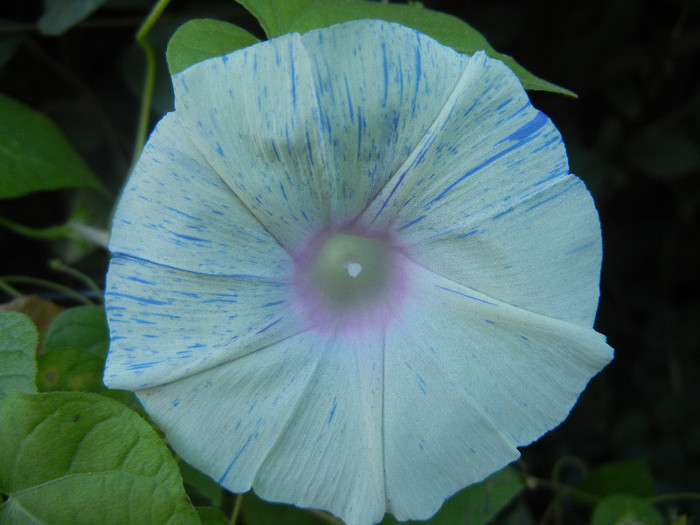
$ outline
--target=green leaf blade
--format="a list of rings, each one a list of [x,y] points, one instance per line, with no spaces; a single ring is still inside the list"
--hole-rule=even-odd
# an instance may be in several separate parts
[[[169,40],[166,52],[166,57],[170,74],[173,75],[185,69],[191,65],[206,59],[227,54],[234,51],[254,44],[259,41],[256,37],[247,31],[235,25],[221,21],[209,19],[193,19],[180,26]]]
[[[573,92],[542,79],[529,72],[510,56],[499,53],[489,44],[485,37],[468,24],[454,16],[413,5],[388,4],[363,0],[342,0],[330,2],[329,0],[267,0],[263,2],[252,0],[236,0],[254,15],[270,38],[292,32],[304,33],[311,30],[357,19],[379,19],[398,23],[417,30],[452,48],[461,53],[470,54],[483,50],[491,57],[501,60],[513,70],[526,89],[547,91],[572,96],[576,96]]]
[[[0,94],[0,199],[14,198],[38,191],[53,190],[66,188],[85,187],[102,190],[102,186],[83,160],[52,121],[40,113],[14,99]]]
[[[4,445],[0,451],[0,490],[10,497],[0,512],[0,520],[16,518],[19,523],[32,521],[57,524],[90,523],[195,524],[200,522],[193,507],[188,503],[175,461],[153,429],[137,415],[119,403],[95,394],[81,393],[63,393],[28,395],[12,392],[0,405],[0,440]]]
[[[96,306],[79,306],[63,311],[52,323],[46,335],[44,346],[45,353],[64,348],[75,348],[83,350],[104,360],[106,357],[109,344],[109,334],[104,309]]]
[[[35,356],[38,340],[38,331],[33,322],[23,313],[6,311],[8,312],[0,312],[0,398],[14,390],[29,394],[37,392],[36,381],[37,368]]]
[[[490,476],[481,482],[470,486],[462,490],[446,501],[442,508],[431,518],[424,522],[407,521],[406,524],[443,525],[463,524],[476,525],[486,525],[514,499],[524,488],[524,482],[515,468],[508,466]],[[387,516],[380,525],[399,525],[397,521],[391,516]]]
[[[86,18],[100,7],[107,0],[46,0],[44,12],[37,22],[40,33],[51,36],[56,36],[63,33]]]
[[[630,460],[613,463],[599,467],[581,481],[578,488],[583,491],[601,497],[613,494],[623,493],[643,497],[650,497],[656,494],[652,476],[645,461],[641,460]]]

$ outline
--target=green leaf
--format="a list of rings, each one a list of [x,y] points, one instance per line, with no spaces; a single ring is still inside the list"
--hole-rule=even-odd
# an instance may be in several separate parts
[[[10,97],[0,94],[0,199],[19,197],[36,191],[51,190],[73,187],[86,187],[102,189],[102,186],[82,159],[69,143],[60,131],[47,117]]]
[[[358,0],[236,0],[256,17],[269,38],[292,32],[304,33],[310,30],[356,19],[380,19],[398,23],[413,28],[462,53],[471,54],[484,49],[489,56],[504,61],[516,74],[527,90],[540,90],[575,96],[571,91],[541,79],[526,70],[511,57],[497,52],[480,33],[463,21],[453,16],[414,5],[389,4]]]
[[[70,391],[85,391],[99,393],[116,400],[137,411],[141,411],[140,404],[132,392],[121,390],[107,390],[102,381],[105,361],[109,345],[109,333],[103,308],[95,306],[79,306],[64,311],[54,320],[46,334],[42,354],[37,357],[37,384],[40,392]]]
[[[205,498],[212,506],[219,508],[222,506],[223,494],[223,488],[211,478],[180,459],[179,464],[179,468],[188,492],[194,501],[198,501]]]
[[[309,512],[294,506],[267,502],[260,499],[251,491],[244,494],[241,511],[247,525],[266,525],[273,524],[296,525],[327,525],[327,521]]]
[[[35,356],[38,340],[38,333],[36,327],[29,317],[21,313],[6,311],[0,313],[0,400],[6,394],[15,390],[25,393],[33,393],[37,392],[36,383],[36,365]]]
[[[428,525],[451,525],[463,523],[471,525],[485,525],[511,502],[525,487],[522,479],[515,468],[509,466],[493,474],[482,482],[469,486],[446,501],[442,508],[429,520],[421,522],[409,521],[400,523]],[[385,525],[397,525],[398,523],[392,516],[388,516],[380,524]]]
[[[644,497],[649,497],[655,494],[653,479],[644,460],[630,460],[602,466],[594,471],[581,482],[578,488],[583,491],[596,496],[604,496],[612,494],[624,493]]]
[[[624,494],[609,495],[599,502],[594,510],[590,525],[662,525],[664,521],[661,515],[651,503],[637,496]]]
[[[196,524],[200,521],[194,508],[188,503],[174,458],[152,428],[136,414],[120,404],[96,394],[80,393],[27,394],[11,393],[0,405],[0,490],[9,497],[0,511],[0,523],[50,523],[56,525],[83,523]]]
[[[60,35],[87,17],[101,6],[107,0],[45,0],[45,9],[37,24],[40,33],[52,36]]]
[[[199,517],[201,521],[202,525],[229,525],[230,521],[222,511],[216,508],[210,507],[197,507],[196,509]]]
[[[38,389],[42,392],[67,391],[85,391],[103,393],[106,389],[102,383],[102,377],[104,365],[104,360],[83,350],[74,348],[61,348],[42,354],[37,359],[38,372],[37,377]]]
[[[46,335],[44,346],[44,353],[63,348],[71,348],[83,350],[104,360],[107,354],[109,343],[109,333],[103,308],[94,306],[79,306],[64,311],[52,323]]]
[[[227,54],[238,49],[249,46],[259,41],[256,37],[247,31],[235,25],[221,21],[209,19],[195,19],[187,22],[178,28],[169,41],[166,52],[166,56],[169,70],[172,75],[185,69],[191,65],[206,59]]]
[[[2,68],[13,56],[25,38],[25,34],[21,29],[22,26],[18,23],[0,17],[0,68]]]
[[[700,168],[700,146],[696,140],[679,127],[667,126],[650,126],[633,138],[626,147],[624,153],[629,163],[647,176],[662,180],[668,180],[695,176]]]

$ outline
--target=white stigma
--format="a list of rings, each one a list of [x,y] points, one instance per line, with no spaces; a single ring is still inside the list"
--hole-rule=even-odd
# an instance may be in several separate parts
[[[354,278],[358,276],[362,270],[362,265],[356,262],[348,262],[343,264],[343,267],[347,270],[349,275]]]

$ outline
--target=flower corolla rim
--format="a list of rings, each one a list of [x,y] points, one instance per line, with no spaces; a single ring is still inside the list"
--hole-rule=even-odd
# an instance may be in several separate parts
[[[612,359],[612,350],[592,327],[598,302],[602,250],[598,215],[583,181],[570,174],[562,136],[546,116],[532,107],[518,79],[506,66],[482,53],[464,56],[412,29],[389,22],[363,20],[281,37],[196,64],[173,76],[176,109],[157,124],[126,186],[114,218],[105,298],[111,341],[104,378],[107,387],[133,390],[179,455],[233,492],[255,491],[265,499],[328,510],[352,525],[376,524],[387,511],[400,520],[429,518],[457,490],[479,481],[519,457],[518,449],[561,423],[592,376]],[[360,306],[339,310],[348,283],[364,270],[380,272],[379,293],[361,297]],[[338,260],[351,276],[312,268]]]

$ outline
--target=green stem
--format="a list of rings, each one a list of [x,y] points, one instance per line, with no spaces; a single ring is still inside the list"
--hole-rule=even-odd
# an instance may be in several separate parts
[[[13,296],[16,298],[22,297],[23,294],[18,290],[6,283],[4,281],[0,279],[0,289]]]
[[[52,259],[49,264],[52,269],[66,274],[82,282],[94,293],[96,297],[101,298],[103,293],[99,286],[95,282],[95,281],[85,274],[67,265],[59,259]]]
[[[155,56],[152,48],[146,37],[171,0],[158,0],[153,8],[139,29],[135,38],[143,50],[146,58],[146,67],[142,99],[132,163],[132,167],[139,158],[142,149],[146,141],[149,125],[149,121],[155,81],[156,65]]]
[[[70,229],[66,224],[41,228],[35,228],[26,226],[4,218],[0,217],[0,227],[3,227],[19,235],[30,238],[44,240],[59,240],[68,237]]]
[[[344,525],[344,523],[340,520],[334,516],[323,511],[315,509],[307,509],[310,513],[324,521],[332,525]]]
[[[67,225],[74,235],[95,245],[101,248],[108,249],[108,245],[110,236],[109,232],[105,230],[93,227],[78,221],[70,221]]]
[[[655,496],[649,499],[650,502],[655,504],[668,501],[683,500],[700,500],[700,493],[682,492],[680,493],[675,493],[663,494]]]
[[[242,505],[244,494],[238,494],[235,500],[230,521],[230,525],[236,525],[240,512]]]
[[[80,303],[88,305],[95,305],[88,298],[68,287],[43,279],[25,276],[0,276],[0,282],[8,283],[10,282],[22,284],[27,284],[60,292]]]
[[[561,494],[565,494],[573,497],[582,502],[594,505],[598,503],[600,499],[599,497],[556,481],[537,478],[528,475],[526,482],[528,486],[535,488],[542,487]]]

